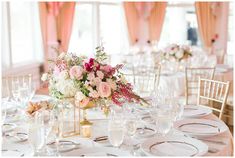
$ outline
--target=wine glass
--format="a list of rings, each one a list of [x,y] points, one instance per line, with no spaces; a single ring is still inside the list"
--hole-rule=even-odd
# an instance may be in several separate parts
[[[39,112],[35,112],[34,117],[33,115],[30,121],[29,128],[29,141],[33,148],[34,154],[34,156],[36,156],[40,153],[39,152],[42,148],[44,144],[45,139],[44,138],[43,118],[41,113]]]
[[[18,77],[13,77],[11,81],[11,90],[13,98],[15,102],[19,102],[20,92],[19,94],[20,82]]]
[[[124,126],[123,121],[124,120],[120,119],[114,118],[116,119],[111,119],[108,124],[108,137],[111,144],[112,145],[115,147],[119,147],[123,142],[124,138]]]
[[[43,117],[44,131],[45,136],[44,137],[45,141],[44,142],[45,150],[47,154],[51,154],[50,153],[47,147],[46,142],[47,144],[47,139],[49,135],[52,130],[52,128],[54,124],[55,119],[54,112],[51,110],[43,110],[42,113]]]

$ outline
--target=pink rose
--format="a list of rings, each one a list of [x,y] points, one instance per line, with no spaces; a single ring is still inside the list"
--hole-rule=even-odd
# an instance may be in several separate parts
[[[83,75],[83,68],[80,66],[73,66],[70,70],[69,72],[71,79],[75,79],[75,78],[79,80],[82,79]]]
[[[90,81],[92,81],[95,77],[94,73],[92,72],[88,74],[87,79]]]
[[[107,82],[100,82],[99,87],[98,85],[98,90],[99,94],[102,98],[107,97],[109,97],[111,94],[111,88]]]
[[[93,85],[97,85],[97,87],[100,83],[101,82],[102,82],[100,78],[98,77],[97,77],[93,79],[92,84]]]
[[[111,89],[116,90],[117,88],[117,86],[115,82],[111,79],[107,79],[107,82],[111,88]]]
[[[106,66],[102,66],[101,69],[102,70],[103,70],[108,73],[111,71],[112,71],[112,67],[109,65],[104,65]]]
[[[97,71],[96,73],[98,77],[102,80],[104,77],[104,75],[102,71]]]
[[[88,98],[83,99],[81,102],[80,100],[80,105],[81,107],[85,107],[89,102],[91,100]]]

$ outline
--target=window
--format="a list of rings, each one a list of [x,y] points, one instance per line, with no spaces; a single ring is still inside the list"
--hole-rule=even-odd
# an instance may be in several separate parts
[[[117,2],[110,2],[112,3],[104,2],[92,2],[88,3],[84,2],[81,2],[76,5],[75,17],[73,25],[72,35],[70,41],[69,48],[69,52],[76,52],[77,54],[81,54],[89,56],[94,56],[95,47],[99,45],[102,42],[105,48],[106,52],[110,55],[122,53],[128,53],[128,36],[126,28],[125,19],[123,8],[121,3]]]
[[[232,2],[230,2],[229,7],[230,8],[229,11],[228,27],[228,37],[227,50],[227,54],[232,55],[234,52],[234,48],[233,50],[234,44],[234,39],[235,41],[234,36],[234,10],[235,12],[234,7],[234,3]]]
[[[12,67],[19,64],[33,62],[42,60],[43,51],[40,25],[39,17],[38,2],[2,2],[2,15],[3,19],[2,36],[2,46],[3,44],[2,53],[2,57],[4,62],[2,64],[3,68],[7,68]]]
[[[176,2],[168,2],[168,4],[166,10],[165,18],[161,35],[160,39],[159,44],[160,47],[172,43],[184,44],[197,45],[201,45],[198,29],[197,22],[197,20],[195,12],[194,2],[186,2],[182,3]],[[189,33],[189,31],[193,32],[193,36],[195,37],[196,35],[197,40],[195,40],[195,38],[190,37],[192,33]]]

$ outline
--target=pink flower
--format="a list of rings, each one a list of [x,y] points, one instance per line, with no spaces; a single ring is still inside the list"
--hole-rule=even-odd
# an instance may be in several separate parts
[[[70,70],[69,72],[71,79],[75,79],[75,78],[79,80],[82,79],[83,75],[83,68],[80,66],[73,66]]]
[[[99,97],[99,93],[95,90],[94,90],[90,92],[89,95],[90,97],[94,98],[98,98]]]
[[[111,94],[111,88],[107,82],[100,82],[99,87],[98,85],[98,90],[99,94],[102,98],[107,97],[109,97]]]
[[[91,100],[88,98],[83,99],[81,102],[80,100],[80,105],[81,107],[85,107],[89,102]]]
[[[60,71],[60,70],[56,65],[54,68],[53,74],[55,75],[59,75]]]
[[[88,74],[87,78],[90,82],[91,81],[95,78],[94,72],[92,72]]]
[[[102,66],[101,69],[102,70],[103,70],[108,73],[111,71],[112,71],[112,67],[109,65],[104,65],[106,66]]]
[[[96,73],[98,77],[102,80],[104,77],[104,75],[102,71],[97,71]]]
[[[101,81],[102,80],[98,77],[97,77],[95,78],[94,78],[92,82],[93,82],[94,85],[99,85]]]
[[[111,79],[107,79],[107,82],[111,88],[111,89],[116,90],[117,88],[117,86],[115,82]]]

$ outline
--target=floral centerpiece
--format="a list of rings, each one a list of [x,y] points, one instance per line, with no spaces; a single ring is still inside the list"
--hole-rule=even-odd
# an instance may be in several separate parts
[[[182,45],[172,44],[168,46],[163,50],[162,51],[162,58],[165,60],[172,61],[172,62],[176,61],[179,62],[185,59],[187,59],[192,56],[192,52],[190,47],[186,45]]]
[[[103,47],[97,47],[96,50],[95,58],[88,58],[70,53],[62,53],[57,57],[55,61],[52,61],[52,67],[48,72],[43,74],[42,79],[44,81],[49,81],[49,92],[51,96],[58,99],[71,98],[71,97],[75,98],[76,105],[78,105],[83,108],[87,107],[100,106],[106,109],[108,105],[104,105],[108,100],[121,107],[125,102],[136,102],[145,101],[133,92],[132,85],[128,83],[123,75],[119,70],[124,66],[122,65],[111,66],[105,63],[106,55]]]

